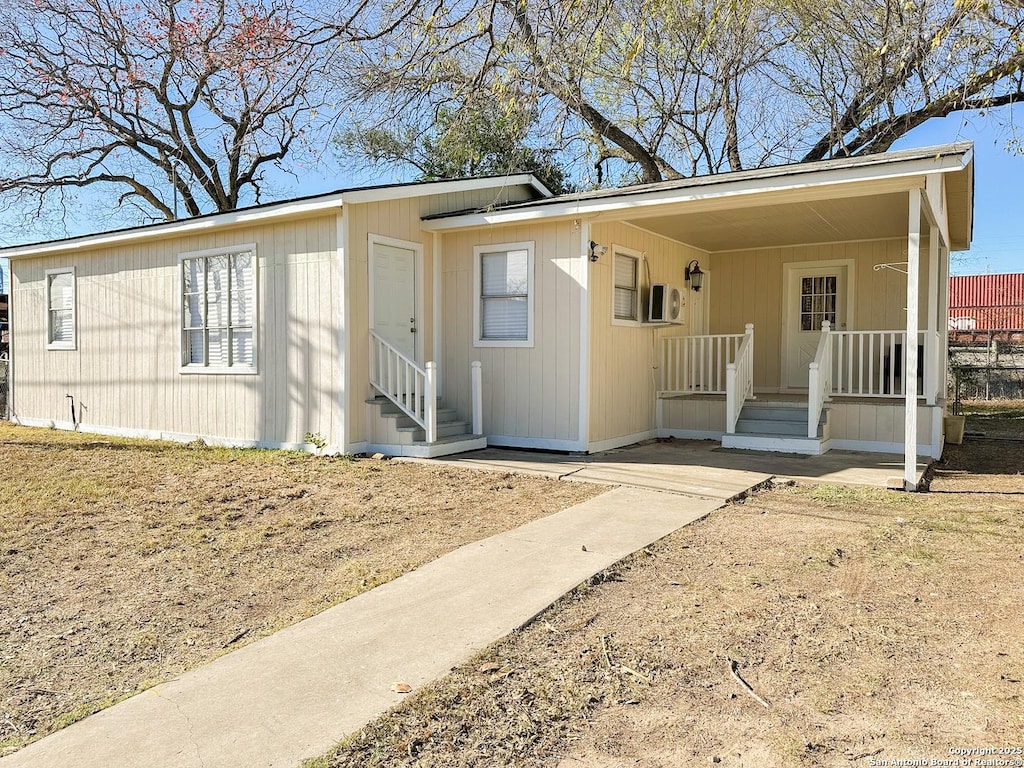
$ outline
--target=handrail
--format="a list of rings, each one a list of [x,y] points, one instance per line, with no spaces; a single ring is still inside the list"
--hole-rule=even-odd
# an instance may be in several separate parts
[[[385,396],[416,423],[425,430],[427,443],[436,442],[437,429],[436,364],[428,361],[423,368],[385,340],[372,329],[370,335],[370,384]]]
[[[724,394],[726,390],[725,374],[727,365],[735,360],[738,348],[745,337],[744,333],[733,334],[701,335],[663,338],[661,344],[660,376],[661,381],[660,392],[676,394]]]
[[[736,425],[746,399],[753,397],[753,324],[748,323],[745,327],[745,333],[737,351],[735,361],[727,364],[726,369],[726,433],[735,434]]]
[[[830,337],[830,322],[826,319],[822,323],[821,334],[814,359],[809,365],[808,388],[808,438],[817,438],[818,425],[825,402],[829,400],[832,388],[832,345]]]

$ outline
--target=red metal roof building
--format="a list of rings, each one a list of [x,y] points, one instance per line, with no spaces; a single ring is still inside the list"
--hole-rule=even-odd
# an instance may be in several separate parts
[[[950,331],[1018,330],[1024,329],[1024,273],[983,275],[951,276],[949,285]]]

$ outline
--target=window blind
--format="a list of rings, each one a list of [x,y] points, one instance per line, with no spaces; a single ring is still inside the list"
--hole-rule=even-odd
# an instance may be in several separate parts
[[[528,338],[529,255],[525,250],[481,254],[481,334],[484,339],[505,340],[524,340]]]
[[[615,254],[614,268],[613,312],[616,319],[638,320],[637,306],[637,259],[627,255]]]
[[[74,339],[74,277],[72,272],[51,273],[48,277],[49,344],[71,344]]]

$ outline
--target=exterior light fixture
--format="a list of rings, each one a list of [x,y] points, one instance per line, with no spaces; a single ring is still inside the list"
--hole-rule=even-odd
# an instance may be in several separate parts
[[[700,269],[698,261],[694,259],[685,267],[684,276],[685,280],[690,286],[694,292],[698,292],[701,288],[703,277],[703,273]]]
[[[607,253],[608,247],[600,245],[594,241],[590,241],[589,256],[591,262],[596,262],[603,255]]]

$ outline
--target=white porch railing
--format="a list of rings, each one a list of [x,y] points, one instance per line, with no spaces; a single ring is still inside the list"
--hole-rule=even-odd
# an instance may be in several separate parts
[[[904,367],[907,334],[905,330],[875,330],[871,331],[832,331],[829,335],[832,341],[833,375],[831,394],[864,397],[897,397],[906,395],[906,378]],[[942,379],[938,364],[940,338],[938,332],[922,331],[918,334],[919,351],[917,376],[922,379],[922,387],[918,394],[932,405],[942,390]]]
[[[736,425],[746,399],[753,397],[753,324],[746,324],[744,336],[737,350],[734,362],[729,362],[726,367],[726,433],[735,434]]]
[[[726,372],[728,364],[736,360],[737,351],[747,334],[737,334],[709,335],[662,338],[660,367],[661,373],[661,394],[724,394],[726,390]]]
[[[371,330],[370,335],[370,383],[415,422],[425,430],[427,443],[433,443],[437,439],[436,363],[427,362],[423,368]]]
[[[821,336],[814,359],[809,365],[808,388],[808,438],[817,438],[818,424],[824,404],[829,399],[832,389],[832,377],[833,373],[832,356],[832,342],[830,338],[830,322],[826,320],[822,324]]]

